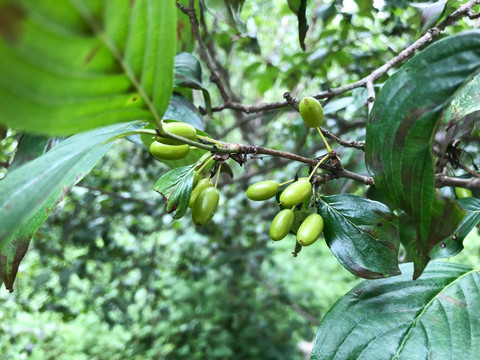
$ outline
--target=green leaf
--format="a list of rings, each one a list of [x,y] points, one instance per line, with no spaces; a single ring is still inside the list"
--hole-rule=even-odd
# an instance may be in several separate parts
[[[463,241],[470,232],[480,221],[480,199],[472,197],[456,200],[462,209],[466,210],[466,214],[462,221],[454,232],[453,235],[448,237],[434,247],[431,252],[430,255],[432,259],[451,257],[463,250]]]
[[[395,73],[384,85],[376,100],[368,121],[365,147],[367,167],[375,180],[375,186],[394,204],[406,212],[416,226],[415,277],[420,275],[428,262],[431,249],[438,243],[455,231],[464,216],[464,212],[452,199],[438,199],[435,190],[435,165],[432,152],[433,136],[441,110],[445,107],[456,90],[474,73],[480,68],[480,31],[471,31],[443,39],[426,48]]]
[[[129,132],[132,123],[107,126],[72,136],[41,156],[8,173],[6,177],[0,182],[0,193],[5,195],[0,200],[0,216],[2,223],[0,230],[0,273],[7,288],[11,290],[20,260],[27,248],[29,240],[33,234],[68,193],[72,187],[80,181],[85,176],[112,145],[108,140]]]
[[[443,123],[436,135],[435,139],[439,146],[439,153],[444,154],[449,144],[455,139],[461,138],[471,133],[475,123],[477,121],[480,111],[480,75],[477,74],[470,79],[457,91],[450,105],[445,111],[442,119]]]
[[[247,29],[245,23],[241,20],[240,16],[245,0],[202,0],[205,6],[209,13],[219,20],[227,24],[240,33],[246,33]]]
[[[9,20],[4,30],[0,34],[0,109],[0,122],[14,128],[52,135],[71,134],[91,128],[138,119],[147,120],[160,119],[168,104],[173,85],[173,70],[176,47],[176,7],[173,1],[140,0],[134,1],[119,1],[109,0],[90,2],[75,0],[52,3],[44,1],[11,1],[3,1],[0,10]]]
[[[420,279],[413,281],[411,264],[401,265],[403,275],[387,279],[365,281],[345,295],[331,308],[322,321],[316,337],[312,353],[311,360],[338,360],[353,359],[357,360],[388,359],[408,360],[417,359],[477,359],[480,345],[480,328],[477,315],[480,311],[480,275],[478,271],[463,265],[440,262],[433,262],[428,266]]]
[[[204,96],[205,104],[208,112],[211,112],[211,103],[210,96],[207,90],[203,87],[202,80],[202,71],[200,63],[192,54],[186,53],[181,53],[175,56],[175,73],[174,86],[179,87],[184,87],[199,90],[201,90]]]
[[[339,194],[320,198],[321,206],[319,210],[325,222],[324,234],[327,244],[332,252],[346,269],[357,276],[369,279],[400,275],[397,258],[399,241],[396,227],[393,223],[395,216],[385,205],[365,198],[349,194]]]
[[[304,40],[305,42],[305,37],[309,27],[307,23],[306,14],[306,9],[308,0],[288,0],[289,7],[294,14],[297,15],[298,20],[299,42],[302,49],[304,51],[306,50]]]
[[[164,198],[166,211],[169,213],[176,211],[174,218],[178,219],[184,216],[188,208],[193,185],[193,165],[173,169],[164,175],[155,183],[154,190],[161,194]]]
[[[419,4],[412,3],[411,5],[421,11],[420,33],[425,33],[429,29],[436,25],[443,15],[445,11],[447,3],[447,0],[442,0],[432,3],[417,3]]]

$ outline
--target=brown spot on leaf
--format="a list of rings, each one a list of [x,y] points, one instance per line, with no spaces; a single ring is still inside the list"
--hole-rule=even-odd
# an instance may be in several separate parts
[[[18,40],[21,30],[20,25],[21,21],[25,16],[25,12],[20,6],[12,4],[5,4],[0,6],[0,34],[7,42],[12,43],[16,42]]]
[[[377,227],[381,227],[383,225],[382,222],[378,222],[376,225]]]
[[[89,64],[93,59],[100,49],[100,47],[98,46],[94,48],[93,48],[87,55],[83,62],[84,67],[85,66]]]

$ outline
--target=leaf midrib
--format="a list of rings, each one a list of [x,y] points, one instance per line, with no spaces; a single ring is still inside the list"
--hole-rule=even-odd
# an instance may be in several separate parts
[[[161,124],[161,119],[152,101],[130,67],[128,63],[124,59],[124,57],[114,43],[101,29],[100,25],[96,22],[94,18],[90,16],[88,9],[84,6],[82,2],[78,0],[70,0],[72,5],[84,19],[92,29],[94,33],[105,45],[119,63],[132,84],[138,92],[145,102],[145,103],[152,114],[154,119],[157,124]]]
[[[447,289],[468,275],[479,271],[479,269],[471,269],[460,277],[456,278],[451,282],[445,286],[440,289],[435,296],[433,296],[431,300],[425,305],[423,309],[414,319],[408,329],[404,335],[401,343],[393,359],[394,360],[398,360],[401,352],[404,348],[408,337],[411,332],[414,328],[417,322],[423,315],[433,303],[434,301],[438,299],[440,295]]]

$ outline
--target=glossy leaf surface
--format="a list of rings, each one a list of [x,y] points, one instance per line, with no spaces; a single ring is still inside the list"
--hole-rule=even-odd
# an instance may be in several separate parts
[[[147,120],[160,119],[168,104],[173,84],[173,70],[176,47],[176,7],[174,2],[149,0],[127,1],[101,1],[91,2],[72,0],[52,3],[47,1],[4,1],[0,6],[0,11],[8,20],[0,36],[0,109],[0,122],[14,128],[47,134],[71,134],[91,128],[138,119]]]
[[[415,277],[419,276],[430,259],[429,253],[435,245],[454,232],[464,216],[464,212],[453,200],[436,198],[435,189],[435,165],[432,153],[433,134],[441,111],[462,84],[480,68],[480,31],[471,31],[443,39],[426,48],[395,73],[386,83],[377,97],[368,121],[365,150],[367,167],[375,179],[375,186],[394,204],[406,212],[415,225],[417,237],[414,261],[416,268]]]
[[[182,167],[176,168],[168,172],[159,179],[154,186],[154,190],[160,193],[164,198],[166,211],[169,213],[176,211],[174,218],[178,219],[184,216],[188,208],[193,185],[193,166]]]
[[[325,239],[332,252],[346,269],[357,276],[370,279],[392,276],[400,274],[397,258],[399,240],[396,227],[393,223],[395,216],[384,204],[361,197],[348,194],[339,194],[321,198],[319,211],[324,220],[324,233]]]
[[[480,275],[478,271],[466,266],[452,263],[431,262],[418,280],[411,280],[413,273],[412,264],[401,265],[402,276],[363,282],[341,298],[330,310],[323,319],[316,337],[311,360],[354,360],[389,359],[407,360],[426,359],[459,359],[472,360],[477,359],[480,346],[480,327],[477,315],[480,310],[478,299],[480,295]]]

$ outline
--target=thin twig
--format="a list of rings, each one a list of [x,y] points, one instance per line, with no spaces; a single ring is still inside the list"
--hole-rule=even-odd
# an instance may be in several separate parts
[[[204,42],[200,32],[199,25],[196,15],[195,8],[195,0],[189,0],[189,6],[185,7],[180,4],[176,2],[177,7],[186,15],[189,17],[190,22],[193,32],[198,43],[198,46],[201,58],[208,68],[210,72],[210,79],[218,88],[223,101],[226,103],[230,103],[230,98],[220,78],[209,57],[207,48]]]

